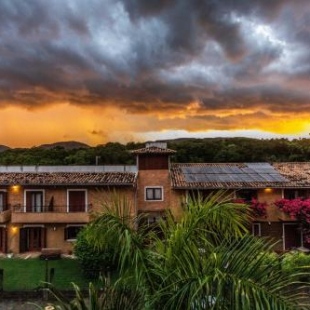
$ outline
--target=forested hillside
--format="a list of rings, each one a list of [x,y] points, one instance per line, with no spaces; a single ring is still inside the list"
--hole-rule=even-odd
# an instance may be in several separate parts
[[[168,147],[178,152],[172,157],[172,162],[260,162],[293,161],[310,161],[310,139],[286,140],[288,139],[268,139],[232,138],[209,138],[205,139],[180,139],[168,141]],[[36,147],[25,149],[6,149],[0,153],[0,165],[93,165],[97,163],[103,165],[126,164],[135,164],[135,159],[128,151],[139,148],[144,147],[144,143],[136,143],[132,142],[124,144],[110,142],[104,145],[99,145],[95,147],[88,147],[68,148],[57,145],[52,148],[40,147]]]

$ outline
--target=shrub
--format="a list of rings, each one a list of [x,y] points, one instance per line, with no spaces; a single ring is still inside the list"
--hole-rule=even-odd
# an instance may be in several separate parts
[[[107,271],[111,271],[115,269],[114,264],[112,251],[107,247],[101,250],[97,249],[86,240],[85,234],[85,230],[82,230],[78,235],[76,245],[75,243],[74,252],[78,259],[81,265],[82,271],[85,277],[90,279],[94,279],[98,278],[101,273],[107,273]]]
[[[301,273],[305,273],[302,275],[301,275],[304,280],[305,278],[305,274],[307,275],[309,273],[310,269],[310,255],[305,253],[296,251],[292,251],[292,252],[285,253],[283,256],[282,263],[282,268],[283,272],[290,274],[296,272],[298,269]]]
[[[296,220],[300,222],[302,226],[301,226],[305,243],[310,244],[310,200],[309,198],[307,199],[298,198],[294,199],[281,199],[274,202],[275,206],[276,206],[282,211],[287,214],[292,218],[290,219]]]
[[[271,265],[276,266],[279,259],[280,259],[278,254],[275,252],[268,252],[266,253],[262,253],[263,257],[263,262],[262,262],[264,265],[269,266]]]

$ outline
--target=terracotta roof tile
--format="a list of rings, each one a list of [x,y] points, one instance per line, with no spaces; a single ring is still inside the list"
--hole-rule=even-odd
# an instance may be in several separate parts
[[[47,173],[41,172],[43,173],[0,173],[0,185],[11,185],[15,184],[24,185],[66,185],[98,185],[107,186],[111,185],[124,186],[135,186],[137,174],[133,172],[107,172],[99,173],[95,172],[91,173],[82,173],[76,172],[72,173],[68,172],[57,172]]]
[[[310,187],[310,162],[291,162],[289,163],[274,163],[272,164],[282,175],[290,180],[290,186],[293,187]]]

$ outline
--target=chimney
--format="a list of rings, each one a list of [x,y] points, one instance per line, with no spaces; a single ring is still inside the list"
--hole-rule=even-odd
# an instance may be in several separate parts
[[[147,142],[146,144],[146,148],[155,147],[163,149],[167,149],[167,143],[165,142]]]

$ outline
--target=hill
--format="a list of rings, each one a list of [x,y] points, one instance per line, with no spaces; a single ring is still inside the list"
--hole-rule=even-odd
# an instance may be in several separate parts
[[[37,148],[48,149],[53,149],[59,147],[63,148],[66,150],[71,150],[85,148],[90,148],[90,146],[84,143],[79,142],[75,141],[65,141],[61,142],[57,142],[49,144],[43,144],[37,147]]]
[[[0,152],[6,151],[7,150],[11,148],[9,147],[4,145],[0,145]]]

